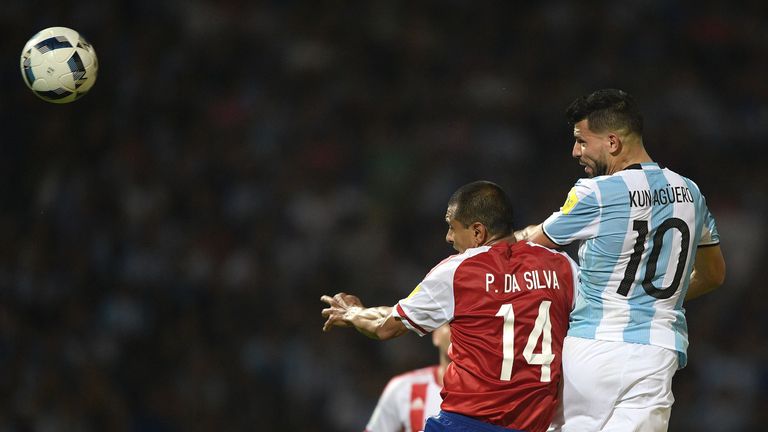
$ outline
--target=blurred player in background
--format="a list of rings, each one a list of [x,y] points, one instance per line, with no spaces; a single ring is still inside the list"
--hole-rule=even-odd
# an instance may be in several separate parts
[[[443,378],[446,368],[450,361],[447,353],[450,343],[450,326],[446,324],[432,332],[432,342],[439,352],[439,364],[415,370],[393,377],[386,386],[366,427],[365,432],[415,432],[423,430],[425,419],[438,414],[442,400],[440,393],[443,386]]]
[[[444,376],[443,400],[439,415],[427,419],[425,431],[500,431],[519,430],[542,432],[548,429],[558,403],[558,388],[561,378],[561,349],[567,328],[568,316],[573,306],[573,292],[578,276],[578,267],[566,254],[525,242],[516,242],[513,232],[512,208],[509,198],[498,185],[484,181],[467,184],[458,189],[449,200],[445,219],[448,224],[446,239],[459,253],[446,259],[433,268],[409,296],[392,307],[365,308],[357,297],[342,293],[320,298],[330,306],[321,312],[327,319],[323,330],[351,326],[367,336],[382,340],[400,336],[410,330],[422,336],[449,322],[451,329],[450,362]]]
[[[643,118],[633,98],[623,91],[607,89],[576,99],[566,111],[575,139],[572,154],[584,168],[588,178],[577,181],[560,210],[551,215],[542,225],[529,227],[515,235],[555,249],[577,240],[583,241],[579,250],[581,274],[577,298],[563,352],[564,391],[563,396],[564,431],[666,431],[673,402],[671,383],[675,371],[685,366],[688,335],[683,302],[717,288],[724,281],[725,267],[715,222],[697,185],[692,181],[652,161],[643,145]]]

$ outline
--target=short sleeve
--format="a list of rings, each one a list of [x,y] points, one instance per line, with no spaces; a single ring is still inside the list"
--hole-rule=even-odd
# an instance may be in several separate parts
[[[408,297],[399,301],[393,309],[393,315],[401,318],[406,327],[422,336],[451,321],[453,317],[455,307],[453,286],[455,273],[458,267],[471,253],[466,252],[463,254],[455,255],[445,260],[432,269]]]
[[[594,182],[588,179],[580,179],[569,192],[565,202],[559,211],[552,214],[543,224],[543,229],[548,238],[557,244],[563,246],[578,240],[582,240],[594,237],[597,233],[601,211],[599,190]]]
[[[699,240],[699,246],[712,246],[720,244],[720,239],[715,220],[713,216],[709,210],[705,207],[704,217],[703,221],[702,234]]]
[[[719,245],[720,239],[715,220],[706,203],[706,199],[697,184],[689,179],[686,180],[690,189],[695,191],[697,197],[698,197],[696,210],[697,214],[697,226],[700,219],[701,221],[701,234],[697,240],[698,242],[697,246],[702,247]]]

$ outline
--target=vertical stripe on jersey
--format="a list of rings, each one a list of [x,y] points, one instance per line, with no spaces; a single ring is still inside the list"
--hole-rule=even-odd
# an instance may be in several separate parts
[[[654,246],[653,238],[657,228],[666,220],[673,217],[675,204],[667,205],[651,205],[650,221],[648,219],[648,233],[645,240],[645,246],[636,278],[627,300],[630,306],[630,321],[624,332],[624,340],[628,342],[649,344],[651,340],[651,325],[658,322],[653,320],[656,313],[656,301],[664,301],[647,294],[642,284],[646,274],[650,255]],[[668,269],[673,242],[674,230],[667,230],[662,241],[664,246],[656,260],[657,265],[652,284],[660,289],[666,286],[665,282],[669,274]],[[642,169],[650,191],[665,189],[670,183],[659,168]],[[661,330],[669,328],[662,323]],[[673,340],[668,343],[673,344]]]
[[[622,251],[625,239],[630,210],[626,203],[628,191],[627,185],[619,179],[611,179],[597,183],[602,200],[602,213],[596,237],[587,241],[593,243],[587,246],[593,250],[601,250],[600,254],[589,254],[584,268],[596,270],[590,271],[589,282],[595,294],[600,294],[600,311],[602,316],[595,323],[594,335],[598,338],[603,331],[615,333],[617,324],[621,327],[627,320],[627,305],[621,301],[616,301],[616,292],[621,279],[614,276],[618,273],[623,275],[626,264],[622,263]]]
[[[574,307],[570,315],[570,322],[568,331],[568,335],[586,338],[595,338],[596,324],[602,319],[602,299],[598,297],[592,301],[599,304],[594,309],[587,301],[586,290],[581,289],[579,285],[584,283],[584,276],[580,274],[580,278],[578,283],[574,285],[578,293],[575,297]],[[587,241],[583,241],[580,246],[578,254],[580,263],[584,263],[587,249]]]
[[[661,299],[656,301],[657,311],[653,324],[650,343],[655,345],[666,346],[673,346],[682,353],[679,366],[685,366],[685,353],[688,345],[687,324],[682,306],[689,281],[688,276],[695,257],[695,251],[700,233],[701,211],[701,195],[693,192],[687,179],[667,169],[662,170],[672,188],[679,187],[688,188],[695,202],[674,202],[672,216],[684,221],[689,230],[688,244],[682,244],[682,236],[679,230],[674,229],[668,230],[674,235],[669,237],[669,241],[675,240],[675,245],[668,244],[666,235],[664,239],[666,247],[672,246],[669,250],[666,269],[666,276],[663,281],[664,287],[671,285],[678,266],[681,260],[685,260],[685,266],[678,286],[673,296],[667,299]],[[687,248],[687,253],[682,256],[683,248]]]
[[[425,420],[424,417],[424,413],[426,404],[427,388],[427,383],[414,383],[411,388],[410,415],[411,431],[420,431],[424,429]]]
[[[650,253],[647,247],[647,236],[644,242],[644,248],[639,262],[632,275],[626,274],[640,234],[634,226],[636,220],[648,220],[651,216],[650,208],[644,207],[632,207],[626,199],[631,190],[649,190],[648,178],[641,171],[631,170],[617,175],[625,189],[621,196],[625,198],[621,200],[625,213],[623,213],[624,219],[622,249],[616,254],[621,256],[612,274],[614,280],[612,284],[610,293],[613,297],[613,307],[617,310],[616,317],[610,324],[609,330],[615,335],[618,329],[621,333],[622,340],[627,341],[634,339],[647,339],[647,329],[640,328],[637,324],[649,321],[653,316],[642,303],[643,299],[642,295],[648,297],[636,281],[641,280],[643,275],[642,258]],[[630,278],[631,283],[625,297],[617,291],[626,277]],[[629,329],[637,333],[627,335]]]
[[[567,219],[560,213],[555,213],[544,223],[545,233],[561,244],[570,244],[574,239],[588,238],[579,247],[579,263],[584,263],[588,257],[587,250],[591,245],[591,241],[599,234],[600,215],[593,216],[589,209],[593,208],[600,209],[602,199],[600,189],[592,186],[596,184],[595,180],[583,179],[577,182],[577,187],[588,189],[593,192],[583,196],[569,213]],[[575,295],[575,304],[571,316],[571,321],[568,334],[581,337],[594,338],[596,328],[602,317],[602,299],[598,291],[594,292],[578,289],[580,295]],[[580,284],[593,286],[596,276],[594,272],[590,274],[580,273]],[[558,234],[558,227],[546,224],[550,220],[557,220],[557,223],[552,225],[564,224]],[[563,230],[570,225],[565,225],[563,220],[568,220],[575,231]],[[586,217],[581,217],[586,208]]]
[[[691,233],[691,239],[692,247],[689,248],[689,256],[685,274],[691,274],[695,262],[696,246],[702,237],[703,231],[710,228],[705,226],[705,217],[709,215],[704,199],[696,185],[689,179],[683,178],[685,184],[693,194],[694,198],[694,232]],[[675,333],[675,346],[679,354],[679,367],[681,368],[685,366],[687,362],[687,348],[689,344],[688,335],[687,321],[684,314],[683,305],[684,299],[690,284],[690,278],[684,278],[684,282],[680,288],[681,292],[674,309],[681,313],[673,323],[672,327]],[[714,223],[714,219],[710,218]]]

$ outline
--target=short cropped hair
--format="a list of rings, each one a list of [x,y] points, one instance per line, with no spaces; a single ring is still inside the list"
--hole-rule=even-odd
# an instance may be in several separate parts
[[[454,219],[461,223],[466,227],[475,222],[483,223],[491,236],[512,234],[514,228],[513,211],[510,199],[500,186],[488,181],[475,181],[459,188],[450,198],[448,206],[455,206]]]
[[[633,97],[624,91],[616,89],[602,89],[578,98],[570,104],[566,110],[566,117],[571,127],[587,118],[590,130],[597,132],[604,132],[610,130],[622,130],[642,136],[643,130],[643,117]]]

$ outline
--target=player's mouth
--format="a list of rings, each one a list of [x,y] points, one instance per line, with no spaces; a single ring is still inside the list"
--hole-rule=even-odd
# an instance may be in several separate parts
[[[590,170],[590,168],[587,164],[580,160],[579,161],[579,165],[583,166],[584,168],[585,173],[589,174]]]

